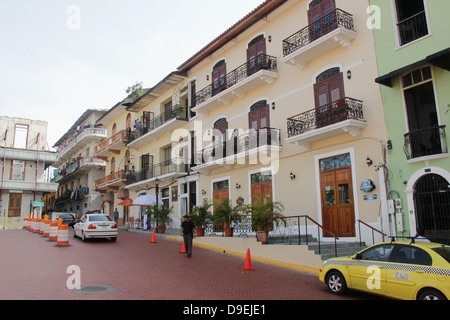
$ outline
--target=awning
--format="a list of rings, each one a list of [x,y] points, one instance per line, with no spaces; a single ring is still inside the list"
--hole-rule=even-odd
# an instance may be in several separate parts
[[[424,65],[428,63],[437,67],[450,71],[450,47],[441,51],[426,57],[425,59],[418,61],[414,63],[398,69],[387,74],[377,78],[375,82],[381,85],[384,85],[392,88],[392,79],[401,75],[411,70],[419,67]]]

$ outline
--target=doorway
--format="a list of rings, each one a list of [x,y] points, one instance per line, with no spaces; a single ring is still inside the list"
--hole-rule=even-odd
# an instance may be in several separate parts
[[[355,216],[351,159],[350,153],[329,158],[319,160],[320,174],[320,191],[322,214],[322,224],[325,230],[329,231],[338,237],[356,237],[355,222]],[[324,231],[323,237],[329,237],[330,235]]]

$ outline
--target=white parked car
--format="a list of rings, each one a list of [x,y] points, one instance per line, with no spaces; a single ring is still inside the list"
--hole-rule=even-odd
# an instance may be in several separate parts
[[[89,214],[82,217],[79,222],[74,225],[74,237],[80,237],[84,241],[91,238],[109,238],[113,241],[117,241],[118,231],[118,227],[116,223],[108,216],[103,214]]]

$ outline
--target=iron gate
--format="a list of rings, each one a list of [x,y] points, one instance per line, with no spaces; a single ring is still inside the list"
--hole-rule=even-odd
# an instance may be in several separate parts
[[[434,242],[438,242],[450,244],[450,185],[448,181],[440,175],[434,174],[428,174],[420,178],[416,184],[414,192],[414,199],[415,203],[417,227],[419,235],[423,236]]]

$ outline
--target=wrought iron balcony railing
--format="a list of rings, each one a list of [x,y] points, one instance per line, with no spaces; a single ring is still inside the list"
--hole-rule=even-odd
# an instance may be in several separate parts
[[[288,136],[289,138],[303,134],[307,132],[348,120],[360,120],[364,121],[363,105],[362,101],[348,97],[311,110],[287,119],[287,124]]]
[[[256,57],[245,63],[239,67],[227,74],[224,78],[214,82],[210,85],[203,89],[197,92],[195,96],[195,101],[192,105],[197,106],[223,91],[235,85],[249,77],[257,72],[262,70],[277,71],[277,59],[274,57],[265,54],[261,54]]]
[[[447,146],[446,135],[446,131],[445,133],[446,126],[438,126],[440,127],[435,127],[418,130],[405,134],[405,140],[404,151],[406,155],[408,160],[426,156],[436,155],[443,154],[448,152]]]
[[[172,159],[150,167],[148,170],[144,170],[135,172],[128,171],[126,174],[126,184],[130,185],[159,177],[173,173],[188,173],[188,165],[185,164],[183,159]]]
[[[402,46],[408,43],[416,40],[429,34],[427,22],[426,15],[425,11],[422,11],[398,23],[398,27],[401,44]]]
[[[238,155],[264,146],[279,147],[281,146],[281,134],[280,129],[270,128],[263,128],[259,130],[251,130],[247,134],[238,135],[238,130],[229,140],[217,143],[212,146],[195,153],[192,162],[192,166],[200,165],[224,159],[230,156]]]
[[[354,31],[354,23],[352,15],[340,9],[336,9],[324,17],[318,20],[292,35],[283,41],[283,53],[285,57],[294,52],[318,39],[336,29],[340,27]]]
[[[169,111],[163,113],[151,120],[146,124],[140,123],[137,129],[133,131],[129,134],[128,141],[130,143],[135,140],[143,136],[152,131],[157,129],[165,124],[170,121],[174,119],[186,121],[188,120],[188,112],[187,107],[180,105],[176,105]]]

